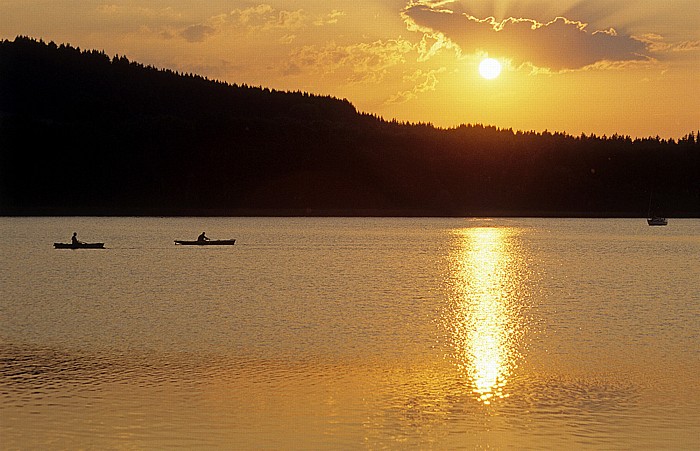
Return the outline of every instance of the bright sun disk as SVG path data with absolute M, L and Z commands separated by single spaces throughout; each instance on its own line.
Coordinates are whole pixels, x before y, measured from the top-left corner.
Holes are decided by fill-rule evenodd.
M 490 58 L 484 58 L 479 65 L 479 72 L 482 77 L 486 79 L 491 80 L 496 78 L 500 75 L 501 71 L 501 65 L 496 59 Z

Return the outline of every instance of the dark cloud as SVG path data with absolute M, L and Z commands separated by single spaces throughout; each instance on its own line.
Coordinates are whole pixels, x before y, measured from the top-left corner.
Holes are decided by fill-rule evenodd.
M 603 30 L 589 30 L 586 24 L 561 17 L 556 18 L 548 23 L 540 23 L 532 19 L 514 18 L 498 21 L 492 17 L 479 19 L 464 13 L 460 14 L 446 9 L 435 9 L 425 5 L 415 5 L 407 8 L 403 13 L 408 25 L 412 29 L 443 36 L 458 46 L 464 53 L 486 52 L 492 56 L 512 59 L 517 65 L 529 63 L 536 67 L 559 71 L 579 69 L 603 62 L 626 62 L 650 60 L 649 52 L 644 42 L 631 36 L 620 34 L 613 29 Z
M 180 36 L 186 40 L 190 42 L 200 42 L 204 41 L 207 37 L 215 32 L 215 29 L 209 26 L 201 24 L 197 24 L 188 27 L 180 32 Z

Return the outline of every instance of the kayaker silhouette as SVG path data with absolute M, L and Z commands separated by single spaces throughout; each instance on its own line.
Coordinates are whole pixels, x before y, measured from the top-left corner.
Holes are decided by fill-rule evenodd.
M 83 244 L 82 242 L 77 239 L 77 232 L 74 232 L 71 239 L 71 243 L 75 245 L 82 244 Z
M 205 241 L 210 240 L 207 236 L 206 238 L 205 232 L 202 232 L 199 236 L 197 240 L 198 241 Z

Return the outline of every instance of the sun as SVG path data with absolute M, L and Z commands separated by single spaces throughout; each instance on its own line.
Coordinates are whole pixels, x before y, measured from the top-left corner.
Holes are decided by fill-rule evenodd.
M 496 59 L 490 58 L 484 58 L 479 65 L 479 72 L 482 77 L 486 79 L 491 80 L 496 78 L 500 75 L 502 68 L 500 63 Z

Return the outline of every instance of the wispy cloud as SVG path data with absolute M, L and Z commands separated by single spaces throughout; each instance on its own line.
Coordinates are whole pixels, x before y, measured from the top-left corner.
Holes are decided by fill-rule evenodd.
M 319 26 L 334 24 L 338 23 L 340 18 L 346 15 L 346 13 L 342 11 L 336 10 L 332 10 L 330 13 L 314 21 L 314 25 Z
M 291 11 L 287 10 L 278 10 L 267 4 L 261 4 L 256 6 L 243 9 L 234 9 L 223 22 L 226 23 L 244 27 L 249 30 L 263 30 L 278 29 L 293 30 L 301 28 L 305 26 L 308 19 L 306 14 L 303 9 Z
M 396 93 L 386 100 L 385 104 L 399 104 L 407 102 L 418 97 L 418 94 L 435 90 L 438 83 L 438 74 L 445 72 L 447 68 L 441 67 L 442 68 L 429 70 L 425 71 L 421 69 L 416 70 L 413 74 L 404 77 L 404 81 L 410 82 L 414 86 L 410 89 Z
M 179 27 L 176 34 L 191 43 L 199 43 L 218 33 L 241 35 L 259 32 L 271 32 L 278 31 L 286 33 L 283 37 L 274 38 L 280 42 L 290 42 L 295 38 L 294 32 L 308 26 L 309 18 L 304 10 L 278 10 L 267 4 L 260 4 L 255 6 L 239 9 L 234 9 L 229 12 L 212 16 L 202 22 Z
M 700 41 L 696 40 L 687 40 L 673 43 L 669 42 L 661 35 L 651 33 L 640 36 L 639 40 L 645 43 L 650 52 L 679 52 L 699 50 L 700 48 Z
M 302 47 L 293 51 L 290 57 L 285 73 L 289 74 L 296 73 L 303 69 L 313 69 L 325 74 L 342 72 L 347 82 L 353 83 L 381 81 L 389 69 L 405 62 L 406 54 L 414 50 L 414 45 L 408 41 L 401 39 L 396 40 L 378 41 L 370 43 L 360 43 L 342 46 L 331 43 L 321 46 L 312 45 Z

